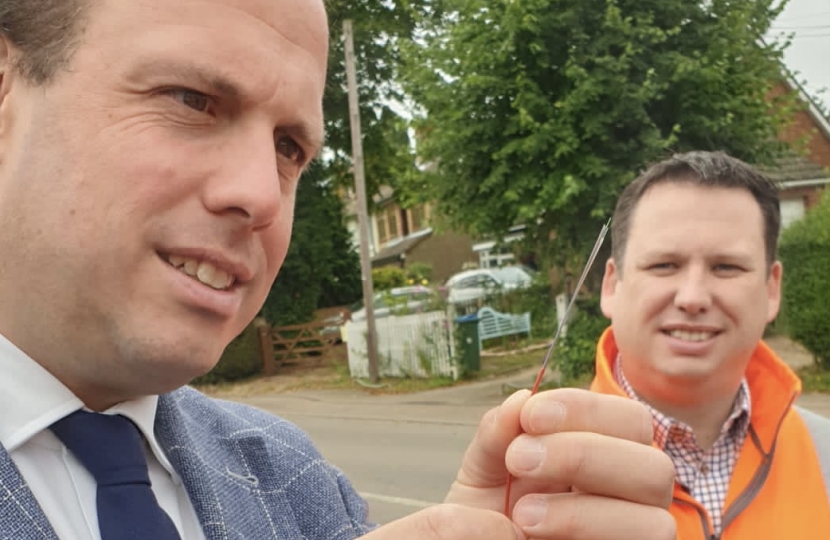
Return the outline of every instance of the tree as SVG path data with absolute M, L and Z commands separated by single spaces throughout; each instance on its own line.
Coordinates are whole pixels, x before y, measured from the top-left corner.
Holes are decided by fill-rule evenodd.
M 301 181 L 298 187 L 294 226 L 291 243 L 285 261 L 264 305 L 262 313 L 271 324 L 280 326 L 304 322 L 311 319 L 316 308 L 350 304 L 361 297 L 361 283 L 359 259 L 344 223 L 342 202 L 330 184 L 323 181 L 320 176 L 325 170 L 319 166 L 311 169 Z
M 380 185 L 395 185 L 398 178 L 409 175 L 414 170 L 415 158 L 408 135 L 408 122 L 397 112 L 404 108 L 406 99 L 399 84 L 400 42 L 410 39 L 415 29 L 416 15 L 427 0 L 407 0 L 392 2 L 380 0 L 329 0 L 327 4 L 330 26 L 329 68 L 324 105 L 327 136 L 325 158 L 328 177 L 339 186 L 353 187 L 351 138 L 342 30 L 343 21 L 351 18 L 354 22 L 354 39 L 366 179 L 367 201 L 372 206 L 372 195 L 378 193 Z
M 391 184 L 415 165 L 407 134 L 407 124 L 393 109 L 393 104 L 402 100 L 400 89 L 394 85 L 399 62 L 398 39 L 409 37 L 414 27 L 411 3 L 391 3 L 380 0 L 330 0 L 326 3 L 330 22 L 330 47 L 326 89 L 323 105 L 327 138 L 322 156 L 303 177 L 298 188 L 293 234 L 288 254 L 263 309 L 263 314 L 271 324 L 284 325 L 308 321 L 316 308 L 350 304 L 361 298 L 361 281 L 359 257 L 344 223 L 343 205 L 337 194 L 340 189 L 353 187 L 348 97 L 345 76 L 342 23 L 347 17 L 354 20 L 356 49 L 368 198 L 383 184 Z
M 404 186 L 408 196 L 432 201 L 454 227 L 476 234 L 503 234 L 512 225 L 524 223 L 535 248 L 563 254 L 561 262 L 577 251 L 583 254 L 611 212 L 618 193 L 646 164 L 676 151 L 718 148 L 751 162 L 767 164 L 783 149 L 776 136 L 788 111 L 787 96 L 769 102 L 768 93 L 780 76 L 781 47 L 760 40 L 784 5 L 768 0 L 434 0 L 419 21 L 418 39 L 404 48 L 404 87 L 422 109 L 416 123 L 419 159 L 434 166 Z

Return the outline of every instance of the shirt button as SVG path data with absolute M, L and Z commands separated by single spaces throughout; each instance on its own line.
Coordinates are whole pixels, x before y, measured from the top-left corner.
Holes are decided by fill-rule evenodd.
M 708 475 L 709 471 L 709 469 L 708 465 L 704 464 L 702 464 L 700 468 L 700 470 L 701 474 L 706 475 Z

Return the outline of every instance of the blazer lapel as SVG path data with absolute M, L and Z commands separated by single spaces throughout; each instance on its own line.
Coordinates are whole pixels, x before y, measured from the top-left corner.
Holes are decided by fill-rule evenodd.
M 58 540 L 57 535 L 18 470 L 5 448 L 0 445 L 0 538 L 24 538 L 28 540 Z
M 167 394 L 159 398 L 154 430 L 158 441 L 174 468 L 180 476 L 202 526 L 203 531 L 208 540 L 219 540 L 231 538 L 227 531 L 221 501 L 212 484 L 206 477 L 204 466 L 199 457 L 197 442 L 188 429 L 188 422 L 177 406 L 175 395 Z
M 278 483 L 280 463 L 268 454 L 264 439 L 256 430 L 238 430 L 238 426 L 225 426 L 209 414 L 202 415 L 195 404 L 183 405 L 178 400 L 187 401 L 188 395 L 180 390 L 172 394 L 160 396 L 155 426 L 156 436 L 171 463 L 179 474 L 194 506 L 208 540 L 271 540 L 302 537 L 295 512 L 283 486 Z

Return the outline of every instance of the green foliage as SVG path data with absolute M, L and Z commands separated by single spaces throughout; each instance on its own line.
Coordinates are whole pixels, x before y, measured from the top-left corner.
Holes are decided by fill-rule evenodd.
M 576 312 L 568 323 L 567 333 L 557 345 L 558 349 L 554 353 L 555 362 L 560 371 L 564 385 L 569 385 L 581 379 L 586 375 L 594 373 L 597 342 L 600 336 L 610 323 L 600 311 L 599 298 L 593 297 L 584 299 L 578 299 L 575 304 Z
M 802 368 L 798 370 L 798 375 L 802 382 L 802 388 L 803 392 L 808 393 L 816 392 L 821 393 L 830 394 L 830 370 L 823 368 L 819 365 L 810 365 Z
M 531 330 L 534 338 L 542 338 L 548 335 L 552 338 L 556 328 L 557 322 L 555 303 L 552 298 L 550 286 L 545 279 L 537 278 L 528 288 L 512 290 L 502 294 L 494 294 L 486 298 L 483 304 L 488 305 L 497 311 L 504 313 L 521 314 L 529 311 L 531 315 Z
M 351 243 L 349 234 L 344 224 L 342 203 L 330 186 L 324 184 L 320 176 L 322 168 L 312 168 L 300 182 L 298 187 L 294 226 L 291 244 L 284 263 L 264 305 L 262 314 L 273 326 L 280 326 L 301 323 L 311 319 L 315 310 L 321 307 L 346 305 L 360 298 L 361 288 L 359 257 Z
M 768 102 L 768 91 L 780 78 L 781 47 L 760 40 L 781 8 L 773 0 L 700 2 L 673 0 L 431 0 L 419 19 L 419 38 L 403 46 L 404 86 L 417 104 L 418 155 L 422 162 L 436 165 L 421 175 L 405 177 L 398 187 L 411 200 L 432 200 L 449 225 L 476 234 L 501 234 L 517 222 L 530 225 L 526 235 L 540 248 L 563 254 L 577 246 L 589 245 L 612 210 L 619 192 L 645 164 L 672 152 L 693 149 L 720 149 L 752 162 L 767 163 L 781 150 L 775 135 L 788 112 L 789 98 Z
M 407 266 L 405 269 L 408 284 L 422 284 L 426 285 L 432 278 L 432 267 L 430 264 L 423 262 L 416 262 Z
M 259 341 L 258 331 L 253 322 L 227 346 L 216 366 L 208 373 L 194 380 L 194 385 L 236 381 L 247 378 L 260 373 L 262 369 L 262 358 Z
M 784 266 L 783 291 L 783 313 L 790 336 L 809 350 L 824 369 L 830 369 L 830 333 L 827 328 L 830 317 L 830 288 L 827 283 L 828 270 L 830 266 L 830 191 L 826 191 L 817 206 L 807 212 L 803 219 L 791 225 L 783 232 L 779 253 Z
M 393 266 L 386 266 L 372 269 L 372 278 L 373 288 L 377 291 L 385 291 L 397 287 L 405 286 L 407 283 L 407 274 L 403 269 Z
M 326 145 L 322 158 L 305 175 L 299 185 L 296 206 L 294 232 L 288 255 L 262 312 L 274 326 L 308 321 L 316 308 L 350 304 L 360 299 L 362 287 L 358 255 L 351 243 L 349 234 L 343 226 L 342 207 L 335 197 L 337 188 L 353 188 L 352 153 L 343 35 L 343 21 L 350 18 L 353 22 L 360 109 L 367 191 L 370 195 L 377 192 L 379 185 L 392 183 L 395 178 L 404 177 L 414 171 L 414 158 L 410 148 L 406 123 L 391 109 L 391 104 L 401 101 L 400 90 L 390 82 L 396 80 L 399 61 L 398 39 L 409 39 L 414 28 L 412 13 L 420 4 L 418 0 L 396 3 L 379 0 L 327 0 L 326 5 L 330 24 L 329 61 L 324 106 Z
M 330 26 L 328 74 L 324 102 L 324 115 L 326 123 L 326 176 L 339 186 L 353 188 L 352 149 L 345 64 L 343 21 L 350 18 L 353 22 L 356 71 L 357 75 L 366 186 L 369 207 L 374 204 L 371 195 L 377 193 L 380 185 L 395 185 L 396 179 L 415 174 L 415 161 L 407 132 L 408 124 L 393 110 L 393 105 L 402 103 L 404 98 L 397 83 L 400 57 L 399 41 L 411 39 L 415 26 L 414 13 L 423 10 L 424 0 L 410 0 L 391 2 L 380 0 L 326 0 L 326 6 Z

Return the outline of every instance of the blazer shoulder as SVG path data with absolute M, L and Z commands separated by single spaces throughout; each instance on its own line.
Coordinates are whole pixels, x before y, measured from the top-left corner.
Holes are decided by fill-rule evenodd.
M 214 438 L 225 438 L 238 439 L 254 436 L 263 436 L 266 440 L 276 438 L 281 444 L 292 443 L 309 449 L 314 447 L 310 437 L 295 424 L 283 418 L 249 405 L 210 397 L 191 387 L 184 387 L 160 398 L 160 408 L 174 409 L 179 421 L 191 428 L 202 432 L 206 437 L 209 433 Z

